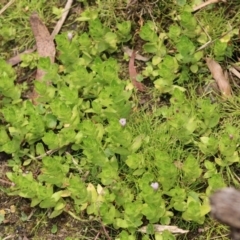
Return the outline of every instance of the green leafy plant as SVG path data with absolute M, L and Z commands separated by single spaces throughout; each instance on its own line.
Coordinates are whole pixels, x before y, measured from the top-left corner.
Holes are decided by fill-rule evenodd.
M 191 38 L 194 37 L 198 37 L 201 30 L 192 14 L 188 12 L 183 12 L 181 16 L 180 26 L 174 24 L 169 27 L 169 33 L 167 34 L 163 33 L 157 34 L 157 28 L 154 23 L 149 21 L 142 27 L 139 35 L 143 40 L 148 41 L 143 47 L 144 50 L 149 53 L 154 53 L 154 57 L 152 59 L 152 63 L 148 63 L 148 65 L 143 73 L 145 77 L 151 77 L 154 82 L 156 88 L 162 93 L 168 92 L 172 92 L 175 83 L 181 84 L 188 81 L 191 73 L 197 73 L 199 68 L 200 62 L 203 56 L 203 52 L 201 51 L 197 52 L 197 47 Z M 168 54 L 166 44 L 167 40 L 173 42 L 176 46 L 176 51 L 175 55 Z
M 145 224 L 147 231 L 142 235 L 142 239 L 150 239 L 150 235 L 155 235 L 155 239 L 176 239 L 168 230 L 158 234 L 154 230 L 154 224 L 170 225 L 179 222 L 203 224 L 210 210 L 208 200 L 208 195 L 235 179 L 231 167 L 239 163 L 238 141 L 239 143 L 238 124 L 223 119 L 222 105 L 205 97 L 199 97 L 184 88 L 191 82 L 191 77 L 199 72 L 205 52 L 199 49 L 199 44 L 205 41 L 202 29 L 184 1 L 177 1 L 182 8 L 177 10 L 177 17 L 171 24 L 168 31 L 159 33 L 158 27 L 154 21 L 146 21 L 140 29 L 139 36 L 144 41 L 143 50 L 152 56 L 142 73 L 143 77 L 148 78 L 154 83 L 156 96 L 164 97 L 165 92 L 169 94 L 165 104 L 155 103 L 153 98 L 151 109 L 141 110 L 134 100 L 136 96 L 129 88 L 129 82 L 122 78 L 123 66 L 116 59 L 114 54 L 119 50 L 121 44 L 126 43 L 132 38 L 132 21 L 117 22 L 115 29 L 105 26 L 94 9 L 86 9 L 77 20 L 86 23 L 87 29 L 84 33 L 75 34 L 70 41 L 65 32 L 55 37 L 58 53 L 57 62 L 52 64 L 48 58 L 41 58 L 34 54 L 24 56 L 21 67 L 37 67 L 47 72 L 42 80 L 34 82 L 34 88 L 39 97 L 36 105 L 29 100 L 23 100 L 21 96 L 23 88 L 16 81 L 17 76 L 13 68 L 4 61 L 0 60 L 2 72 L 0 84 L 1 103 L 0 151 L 13 155 L 7 164 L 13 169 L 6 174 L 13 185 L 8 190 L 8 195 L 17 195 L 31 200 L 31 207 L 38 206 L 43 209 L 49 209 L 49 217 L 54 218 L 65 212 L 81 221 L 96 220 L 115 229 L 119 240 L 136 239 L 140 227 Z M 221 41 L 216 41 L 212 52 L 221 59 L 231 51 L 228 45 Z M 51 232 L 56 234 L 58 227 L 53 224 Z M 0 222 L 5 219 L 0 213 Z M 57 7 L 53 13 L 59 14 Z M 83 211 L 87 219 L 82 219 Z
M 163 57 L 166 53 L 166 48 L 164 44 L 165 34 L 160 34 L 158 37 L 158 34 L 156 32 L 156 27 L 154 23 L 150 21 L 147 21 L 146 23 L 141 29 L 139 34 L 141 38 L 145 41 L 147 41 L 148 42 L 143 45 L 143 49 L 147 52 L 156 54 L 159 57 Z

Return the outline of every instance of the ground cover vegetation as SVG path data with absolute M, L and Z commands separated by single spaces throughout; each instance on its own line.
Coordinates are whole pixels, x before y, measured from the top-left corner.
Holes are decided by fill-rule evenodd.
M 37 43 L 29 21 L 33 11 L 37 12 L 39 17 L 51 32 L 63 13 L 65 1 L 27 1 L 14 1 L 0 16 L 0 85 L 1 107 L 0 112 L 1 192 L 0 219 L 1 239 L 14 239 L 20 236 L 31 239 L 115 239 L 119 240 L 150 239 L 162 240 L 173 239 L 228 239 L 228 229 L 209 218 L 209 196 L 216 190 L 226 186 L 239 186 L 239 75 L 239 40 L 240 4 L 237 0 L 230 3 L 219 1 L 205 6 L 201 0 L 191 1 L 178 0 L 174 1 L 116 1 L 112 0 L 94 1 L 74 1 L 62 29 L 54 38 L 56 50 L 55 62 L 37 52 L 27 53 L 21 56 L 21 61 L 15 66 L 8 61 L 12 56 L 32 47 Z M 44 73 L 41 79 L 36 79 L 36 68 Z M 0 3 L 1 10 L 8 2 Z M 160 225 L 166 225 L 166 230 L 160 229 Z

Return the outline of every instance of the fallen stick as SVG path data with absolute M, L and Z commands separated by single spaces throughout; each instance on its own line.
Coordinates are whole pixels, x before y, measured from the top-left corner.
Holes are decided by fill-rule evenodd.
M 68 0 L 65 6 L 62 16 L 57 23 L 52 33 L 51 32 L 51 37 L 54 38 L 59 32 L 62 26 L 65 21 L 71 7 L 73 2 L 73 0 Z
M 9 6 L 10 8 L 10 5 L 16 0 L 12 0 L 8 2 L 0 11 L 0 15 L 5 11 L 6 11 Z
M 205 2 L 204 2 L 193 8 L 192 12 L 195 12 L 211 4 L 221 2 L 219 1 L 226 2 L 226 0 L 209 0 Z
M 234 75 L 240 79 L 240 74 L 234 67 L 230 67 L 229 70 L 230 72 L 234 74 Z
M 12 186 L 16 185 L 14 183 L 1 179 L 0 180 L 0 184 Z

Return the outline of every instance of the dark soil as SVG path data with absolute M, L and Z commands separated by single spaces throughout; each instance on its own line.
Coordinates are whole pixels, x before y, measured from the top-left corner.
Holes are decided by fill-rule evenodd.
M 49 211 L 30 207 L 30 202 L 22 198 L 18 197 L 10 197 L 0 191 L 0 204 L 1 202 L 0 212 L 5 212 L 5 217 L 4 221 L 0 225 L 0 239 L 8 239 L 25 240 L 29 239 L 38 240 L 46 240 L 50 239 L 54 240 L 89 239 L 102 239 L 102 240 L 106 239 L 104 231 L 99 222 L 95 222 L 83 223 L 73 218 L 69 215 L 65 213 L 58 217 L 54 219 L 49 219 L 47 216 Z

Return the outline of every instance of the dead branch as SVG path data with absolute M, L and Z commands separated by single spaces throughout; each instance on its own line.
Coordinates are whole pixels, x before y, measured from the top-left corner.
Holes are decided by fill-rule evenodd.
M 52 33 L 51 32 L 51 37 L 54 38 L 59 32 L 62 27 L 63 23 L 64 23 L 67 16 L 72 5 L 73 1 L 74 0 L 68 0 L 65 6 L 62 16 L 57 23 Z
M 103 229 L 103 233 L 104 232 L 106 238 L 109 240 L 111 240 L 111 239 L 103 223 L 101 221 L 101 225 Z
M 0 11 L 0 15 L 5 11 L 6 11 L 8 7 L 10 7 L 11 4 L 14 3 L 15 0 L 10 0 Z
M 192 12 L 195 12 L 211 4 L 221 2 L 219 1 L 226 2 L 226 0 L 209 0 L 205 2 L 204 2 L 193 8 Z
M 15 184 L 11 182 L 1 179 L 0 180 L 0 184 L 11 186 L 14 186 Z

